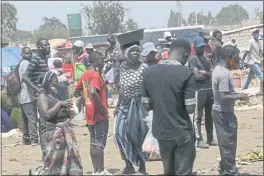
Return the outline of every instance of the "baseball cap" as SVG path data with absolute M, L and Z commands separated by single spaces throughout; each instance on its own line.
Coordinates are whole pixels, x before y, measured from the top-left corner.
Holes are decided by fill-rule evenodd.
M 256 32 L 259 32 L 259 29 L 255 28 L 251 30 L 251 32 L 252 34 Z
M 198 36 L 194 39 L 194 45 L 198 47 L 206 46 L 206 42 L 205 44 L 204 39 L 205 38 Z
M 142 47 L 143 51 L 143 53 L 142 51 L 141 56 L 145 57 L 148 56 L 148 55 L 151 51 L 158 52 L 158 51 L 155 47 L 154 43 L 150 42 L 145 43 Z
M 199 36 L 209 40 L 209 39 L 213 38 L 210 36 L 210 34 L 209 30 L 203 29 L 199 32 Z
M 84 47 L 84 42 L 80 40 L 76 40 L 73 45 L 79 47 Z
M 86 44 L 85 49 L 93 49 L 93 45 L 91 43 L 87 43 L 89 44 Z

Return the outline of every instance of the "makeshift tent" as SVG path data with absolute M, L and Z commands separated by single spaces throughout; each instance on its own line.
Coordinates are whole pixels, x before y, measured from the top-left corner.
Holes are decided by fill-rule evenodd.
M 58 45 L 56 49 L 71 49 L 72 47 L 72 42 L 68 40 L 67 42 L 61 45 Z
M 1 55 L 2 63 L 2 68 L 6 67 L 13 66 L 17 65 L 22 58 L 21 53 L 22 48 L 16 47 L 8 47 L 6 48 L 2 48 L 2 57 Z

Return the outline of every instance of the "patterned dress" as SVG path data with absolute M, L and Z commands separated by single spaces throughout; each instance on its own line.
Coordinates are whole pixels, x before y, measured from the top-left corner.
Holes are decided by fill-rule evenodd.
M 121 92 L 120 95 L 120 103 L 119 110 L 117 116 L 115 128 L 116 133 L 115 137 L 117 145 L 121 153 L 122 157 L 129 161 L 134 165 L 139 166 L 140 162 L 145 162 L 146 158 L 142 151 L 142 146 L 145 138 L 148 131 L 148 128 L 145 121 L 145 111 L 143 106 L 141 102 L 141 93 L 142 91 L 141 86 L 143 79 L 143 74 L 144 70 L 149 67 L 145 63 L 141 64 L 139 68 L 136 71 L 126 70 L 127 62 L 123 62 L 120 66 L 120 88 Z

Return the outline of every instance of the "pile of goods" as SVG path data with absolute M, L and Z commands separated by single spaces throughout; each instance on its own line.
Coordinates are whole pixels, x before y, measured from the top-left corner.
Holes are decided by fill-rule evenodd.
M 235 71 L 231 71 L 233 77 L 246 77 L 248 74 L 248 70 L 233 70 Z
M 251 162 L 259 161 L 263 161 L 263 157 L 264 151 L 262 150 L 255 150 L 257 151 L 252 151 L 248 153 L 243 157 L 242 156 L 242 161 Z
M 238 100 L 235 102 L 235 106 L 251 106 L 256 105 L 254 104 L 249 100 Z
M 247 69 L 243 70 L 232 70 L 231 72 L 233 79 L 234 87 L 237 88 L 241 88 L 244 84 L 247 78 L 247 77 L 249 70 Z M 254 77 L 249 86 L 250 87 L 254 87 L 258 85 L 257 79 L 254 79 L 257 77 Z

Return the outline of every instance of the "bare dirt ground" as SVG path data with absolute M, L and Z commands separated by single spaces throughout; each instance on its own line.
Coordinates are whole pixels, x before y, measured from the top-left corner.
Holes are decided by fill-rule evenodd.
M 2 141 L 2 175 L 27 175 L 30 168 L 35 168 L 41 165 L 41 155 L 40 146 L 25 146 L 20 144 L 16 146 L 10 146 L 4 147 L 4 145 L 8 145 L 20 143 L 21 139 L 17 138 L 9 138 Z M 241 111 L 236 112 L 239 124 L 238 135 L 238 141 L 237 158 L 245 155 L 252 150 L 257 149 L 263 149 L 263 112 L 262 108 L 257 110 Z M 218 146 L 207 149 L 197 149 L 197 154 L 194 166 L 194 171 L 204 175 L 218 174 L 217 169 L 219 157 L 220 158 Z M 92 165 L 89 153 L 89 135 L 87 127 L 85 127 L 85 121 L 73 121 L 77 125 L 74 128 L 79 145 L 84 170 L 84 174 L 89 175 L 92 171 Z M 105 165 L 108 170 L 113 173 L 116 172 L 124 167 L 124 163 L 121 159 L 118 151 L 112 140 L 113 126 L 113 118 L 111 118 L 107 145 L 105 151 Z M 256 175 L 263 175 L 263 160 L 246 165 L 239 165 L 240 169 L 245 172 Z M 153 162 L 147 162 L 147 169 L 149 174 L 163 174 L 163 169 L 161 161 L 155 161 Z M 203 125 L 203 134 L 205 131 Z M 111 114 L 113 109 L 111 109 Z

